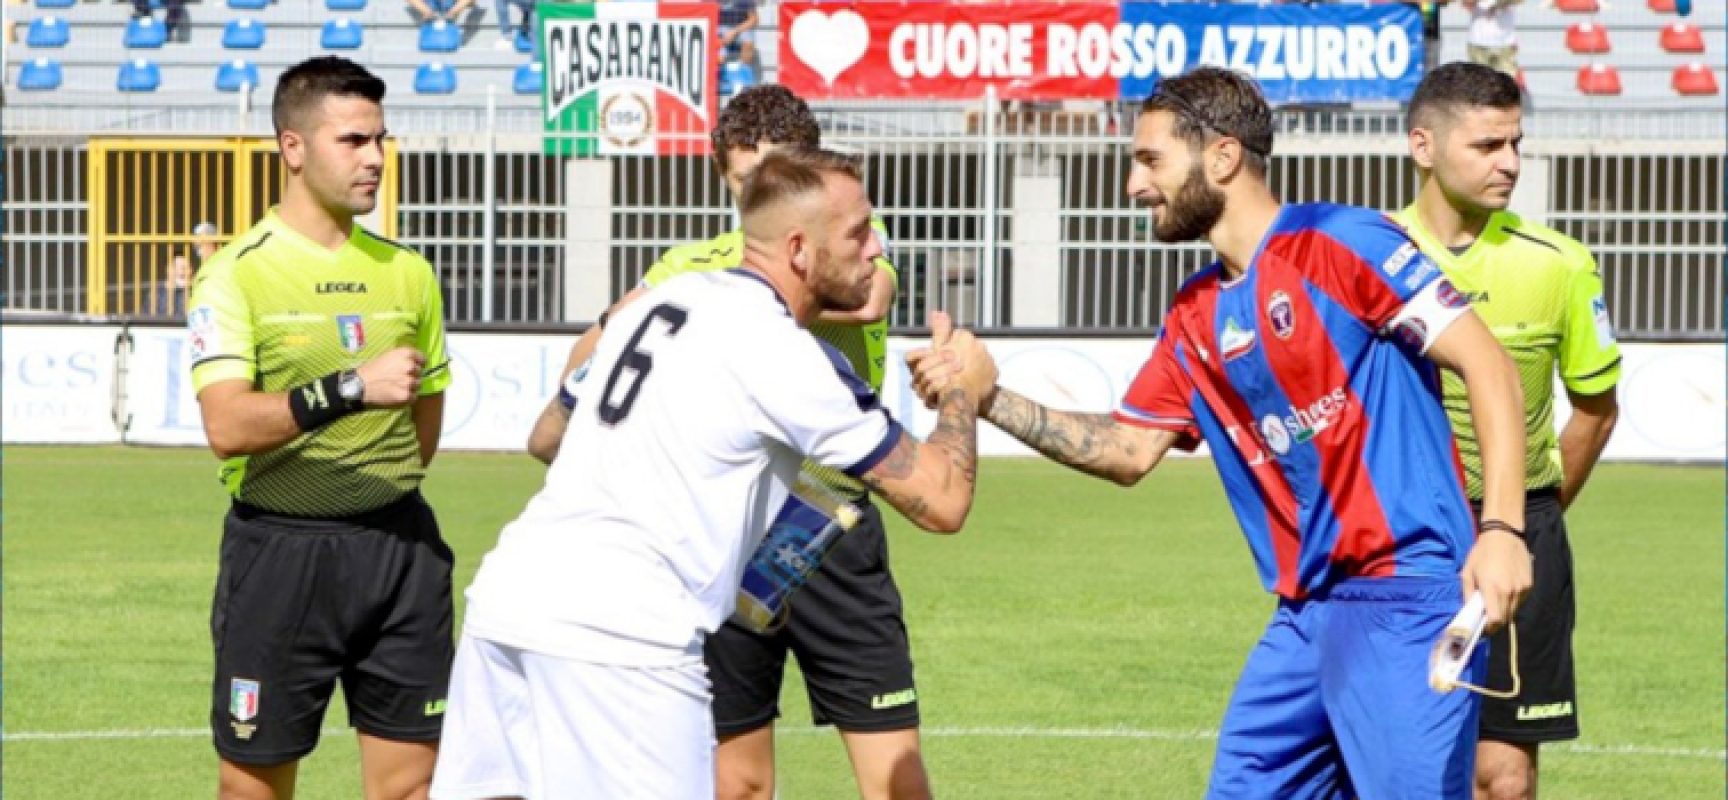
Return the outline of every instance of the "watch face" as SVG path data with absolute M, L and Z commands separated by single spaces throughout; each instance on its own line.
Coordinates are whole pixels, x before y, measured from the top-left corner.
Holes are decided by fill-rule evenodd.
M 339 392 L 345 399 L 352 400 L 359 400 L 363 392 L 363 385 L 357 374 L 351 374 L 342 376 L 339 386 Z

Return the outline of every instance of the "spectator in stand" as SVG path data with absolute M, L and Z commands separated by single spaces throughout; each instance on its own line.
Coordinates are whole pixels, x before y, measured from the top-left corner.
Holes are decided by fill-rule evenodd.
M 193 236 L 194 268 L 198 267 L 209 260 L 221 247 L 218 229 L 215 224 L 205 221 L 195 225 L 192 232 Z
M 1516 58 L 1517 48 L 1514 7 L 1520 0 L 1463 0 L 1464 7 L 1470 15 L 1467 39 L 1468 61 L 1492 68 L 1516 79 L 1519 71 Z
M 163 22 L 170 40 L 183 43 L 189 41 L 190 27 L 189 17 L 186 8 L 186 0 L 161 0 L 161 4 L 165 11 Z M 139 18 L 152 17 L 151 0 L 132 0 L 134 16 Z
M 182 319 L 186 318 L 186 301 L 193 274 L 193 269 L 190 260 L 185 254 L 174 256 L 170 266 L 168 280 L 158 287 L 154 305 L 151 311 L 158 316 Z
M 738 61 L 755 66 L 755 56 L 754 31 L 760 23 L 756 0 L 721 0 L 718 18 L 720 30 L 719 46 L 722 50 L 721 62 Z
M 1424 48 L 1424 75 L 1430 74 L 1441 62 L 1441 52 L 1442 48 L 1440 16 L 1442 7 L 1449 0 L 1405 0 L 1405 4 L 1417 10 L 1421 17 Z
M 509 50 L 514 49 L 517 38 L 524 35 L 528 37 L 532 43 L 532 53 L 537 61 L 539 44 L 534 25 L 534 0 L 496 0 L 496 14 L 500 30 L 500 38 L 495 46 L 499 50 Z M 512 16 L 510 11 L 513 6 L 520 12 L 521 20 L 520 25 L 512 24 Z
M 456 25 L 463 13 L 473 6 L 475 0 L 407 0 L 408 6 L 421 23 L 443 20 Z

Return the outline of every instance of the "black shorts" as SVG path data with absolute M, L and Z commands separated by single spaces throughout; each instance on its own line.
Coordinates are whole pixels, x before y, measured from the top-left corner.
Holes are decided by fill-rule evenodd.
M 806 682 L 815 724 L 831 724 L 845 731 L 876 732 L 916 728 L 919 723 L 917 698 L 900 594 L 889 571 L 887 544 L 880 511 L 866 500 L 860 524 L 841 537 L 809 582 L 792 598 L 789 624 L 775 633 L 764 637 L 727 623 L 706 640 L 705 655 L 713 691 L 713 713 L 718 736 L 730 736 L 758 729 L 779 717 L 778 701 L 788 651 L 795 655 Z
M 1482 698 L 1480 738 L 1516 744 L 1531 744 L 1579 738 L 1572 640 L 1575 623 L 1575 603 L 1573 562 L 1557 491 L 1541 490 L 1530 493 L 1526 503 L 1526 533 L 1533 560 L 1534 586 L 1515 616 L 1521 694 L 1509 700 Z M 1501 690 L 1511 687 L 1509 630 L 1504 628 L 1490 639 L 1487 687 Z
M 333 687 L 340 680 L 349 709 L 349 724 L 366 734 L 399 741 L 435 741 L 439 736 L 453 651 L 452 552 L 442 539 L 433 513 L 417 492 L 383 508 L 342 520 L 302 518 L 273 514 L 237 502 L 226 517 L 211 623 L 215 660 L 211 721 L 217 752 L 232 763 L 274 765 L 302 758 L 315 748 Z

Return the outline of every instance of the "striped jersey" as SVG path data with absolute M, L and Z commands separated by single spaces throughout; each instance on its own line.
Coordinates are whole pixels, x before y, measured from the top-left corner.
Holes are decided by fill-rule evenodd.
M 1129 387 L 1115 414 L 1124 423 L 1179 432 L 1185 449 L 1206 442 L 1267 590 L 1289 599 L 1308 597 L 1347 577 L 1455 576 L 1475 538 L 1451 432 L 1440 402 L 1439 369 L 1424 357 L 1429 344 L 1467 309 L 1467 303 L 1393 221 L 1376 212 L 1346 205 L 1285 205 L 1243 275 L 1229 281 L 1218 262 L 1192 276 L 1178 292 L 1153 353 Z
M 1465 296 L 1508 353 L 1519 372 L 1524 400 L 1527 442 L 1524 485 L 1531 490 L 1557 488 L 1564 478 L 1554 420 L 1554 377 L 1557 372 L 1566 389 L 1585 396 L 1610 391 L 1619 381 L 1621 357 L 1603 293 L 1603 282 L 1592 255 L 1580 242 L 1503 210 L 1492 215 L 1474 243 L 1456 255 L 1425 229 L 1413 206 L 1395 215 L 1414 240 Z M 1480 451 L 1462 380 L 1448 371 L 1443 374 L 1444 400 L 1465 466 L 1467 492 L 1473 499 L 1483 497 Z
M 260 392 L 285 392 L 340 370 L 352 368 L 399 346 L 413 346 L 426 356 L 420 395 L 442 393 L 449 384 L 440 288 L 430 264 L 414 252 L 355 225 L 346 244 L 333 252 L 288 227 L 273 211 L 252 228 L 213 256 L 194 278 L 188 322 L 192 351 L 192 379 L 195 391 L 223 381 L 244 380 Z M 411 407 L 361 410 L 299 436 L 271 452 L 227 459 L 220 476 L 235 499 L 273 512 L 310 517 L 343 517 L 383 507 L 417 488 L 424 475 Z

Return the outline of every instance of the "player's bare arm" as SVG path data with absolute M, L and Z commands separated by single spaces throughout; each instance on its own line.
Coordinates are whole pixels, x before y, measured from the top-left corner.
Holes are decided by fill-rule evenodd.
M 1475 312 L 1467 312 L 1443 330 L 1428 351 L 1428 357 L 1441 366 L 1457 372 L 1464 380 L 1474 428 L 1480 441 L 1484 483 L 1483 528 L 1469 554 L 1462 575 L 1464 596 L 1480 590 L 1485 601 L 1488 631 L 1496 630 L 1507 622 L 1533 583 L 1531 557 L 1522 536 L 1496 527 L 1491 520 L 1520 532 L 1524 530 L 1524 455 L 1526 446 L 1521 388 L 1514 364 Z
M 531 431 L 527 446 L 529 454 L 543 463 L 550 464 L 557 455 L 571 412 L 556 393 L 548 402 Z M 560 376 L 561 381 L 589 359 L 597 346 L 604 326 L 601 322 L 586 329 L 573 345 Z M 605 313 L 602 319 L 611 317 L 647 291 L 646 286 L 637 286 L 620 298 Z
M 205 432 L 213 452 L 220 458 L 267 453 L 276 449 L 305 433 L 295 415 L 289 392 L 257 392 L 247 380 L 227 380 L 208 385 L 198 395 Z M 398 347 L 356 368 L 364 387 L 363 403 L 366 408 L 395 408 L 407 405 L 416 398 L 425 357 L 412 347 Z M 309 403 L 337 403 L 328 390 L 320 391 L 314 388 Z M 289 391 L 307 392 L 310 385 Z
M 937 406 L 938 420 L 933 433 L 922 443 L 904 434 L 889 454 L 862 477 L 867 485 L 920 528 L 936 532 L 952 533 L 962 528 L 973 501 L 977 467 L 976 423 L 979 399 L 996 383 L 996 366 L 982 346 L 968 331 L 954 332 L 947 316 L 937 311 L 932 322 L 939 349 L 952 354 L 958 369 L 947 387 L 941 391 Z
M 1559 435 L 1559 445 L 1563 476 L 1559 498 L 1563 511 L 1573 503 L 1588 479 L 1617 423 L 1619 409 L 1616 390 L 1612 388 L 1605 392 L 1591 396 L 1567 391 L 1573 413 Z
M 415 426 L 422 466 L 429 466 L 438 451 L 441 435 L 445 402 L 445 396 L 443 392 L 421 396 L 413 403 L 412 418 Z
M 873 277 L 870 297 L 865 305 L 853 311 L 823 310 L 818 317 L 820 321 L 834 324 L 853 325 L 863 325 L 875 323 L 886 319 L 892 306 L 896 293 L 895 280 L 887 269 L 879 268 Z

